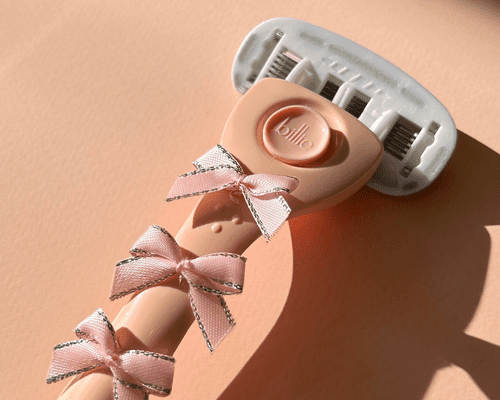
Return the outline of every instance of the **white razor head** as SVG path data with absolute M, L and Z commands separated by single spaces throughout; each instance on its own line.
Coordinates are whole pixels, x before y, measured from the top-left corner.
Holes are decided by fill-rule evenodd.
M 454 122 L 446 108 L 419 83 L 388 61 L 367 49 L 337 34 L 306 22 L 290 18 L 276 18 L 261 23 L 248 34 L 237 52 L 232 71 L 233 85 L 243 94 L 259 80 L 269 77 L 284 79 L 302 86 L 333 102 L 357 118 L 375 134 L 383 144 L 384 152 L 381 164 L 369 182 L 369 186 L 383 193 L 396 196 L 413 194 L 430 185 L 442 171 L 452 155 L 456 145 L 457 136 Z

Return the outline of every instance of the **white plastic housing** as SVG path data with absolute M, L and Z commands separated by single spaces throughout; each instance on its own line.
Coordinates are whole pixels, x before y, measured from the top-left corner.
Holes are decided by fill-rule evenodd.
M 243 94 L 255 83 L 266 77 L 278 77 L 298 84 L 330 100 L 352 114 L 373 131 L 384 145 L 384 155 L 381 163 L 368 185 L 381 192 L 396 196 L 413 194 L 430 185 L 442 171 L 449 160 L 456 146 L 456 129 L 452 118 L 444 106 L 419 83 L 388 61 L 363 47 L 339 35 L 306 22 L 290 18 L 276 18 L 261 23 L 248 34 L 237 52 L 232 71 L 233 85 Z

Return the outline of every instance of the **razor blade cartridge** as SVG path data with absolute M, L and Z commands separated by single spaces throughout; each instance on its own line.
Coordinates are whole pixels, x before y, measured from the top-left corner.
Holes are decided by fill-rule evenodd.
M 453 153 L 457 138 L 455 125 L 448 111 L 437 99 L 415 80 L 388 61 L 367 49 L 337 34 L 306 22 L 290 18 L 276 18 L 261 23 L 246 36 L 237 53 L 232 70 L 232 82 L 239 92 L 244 93 L 257 82 L 267 77 L 283 79 L 307 88 L 341 107 L 371 130 L 383 144 L 384 152 L 381 164 L 369 182 L 369 186 L 383 193 L 396 196 L 413 194 L 430 185 L 442 171 Z

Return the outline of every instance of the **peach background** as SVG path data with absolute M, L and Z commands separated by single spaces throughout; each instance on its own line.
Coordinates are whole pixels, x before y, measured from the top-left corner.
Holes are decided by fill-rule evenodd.
M 458 148 L 449 166 L 433 187 L 413 197 L 395 199 L 366 188 L 338 207 L 292 221 L 269 245 L 260 239 L 250 250 L 244 294 L 228 301 L 239 326 L 210 357 L 197 328 L 193 326 L 178 350 L 172 399 L 467 399 L 500 398 L 500 230 L 499 225 L 500 127 L 500 10 L 498 3 L 482 1 L 334 0 L 310 2 L 298 1 L 133 1 L 36 1 L 2 2 L 0 17 L 0 193 L 0 265 L 2 278 L 0 399 L 55 399 L 65 384 L 44 384 L 53 344 L 73 339 L 72 328 L 100 305 L 112 318 L 124 303 L 108 303 L 107 297 L 115 261 L 126 257 L 128 249 L 149 224 L 161 224 L 175 234 L 197 200 L 162 203 L 175 176 L 190 169 L 190 162 L 216 144 L 224 124 L 237 99 L 229 78 L 233 57 L 245 34 L 262 20 L 279 16 L 296 17 L 335 31 L 380 54 L 417 79 L 446 105 L 460 130 Z

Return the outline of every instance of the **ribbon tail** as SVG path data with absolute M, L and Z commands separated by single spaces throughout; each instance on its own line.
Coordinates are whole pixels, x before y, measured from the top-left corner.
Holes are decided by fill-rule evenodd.
M 113 381 L 113 398 L 117 400 L 148 400 L 148 394 L 139 386 L 127 383 L 127 382 L 119 380 L 115 378 Z
M 246 202 L 252 214 L 264 237 L 269 241 L 278 231 L 287 219 L 291 211 L 291 209 L 285 199 L 280 195 L 273 197 L 270 195 L 264 196 L 267 198 L 254 196 L 247 189 L 243 189 L 242 191 Z
M 207 347 L 212 353 L 217 346 L 233 328 L 235 323 L 224 299 L 221 295 L 211 294 L 191 287 L 189 291 L 189 295 L 193 312 L 199 327 L 205 340 Z
M 124 370 L 140 383 L 143 390 L 150 394 L 163 397 L 170 394 L 172 386 L 175 363 L 174 358 L 163 354 L 140 350 L 132 350 L 124 352 L 121 356 L 122 366 Z

